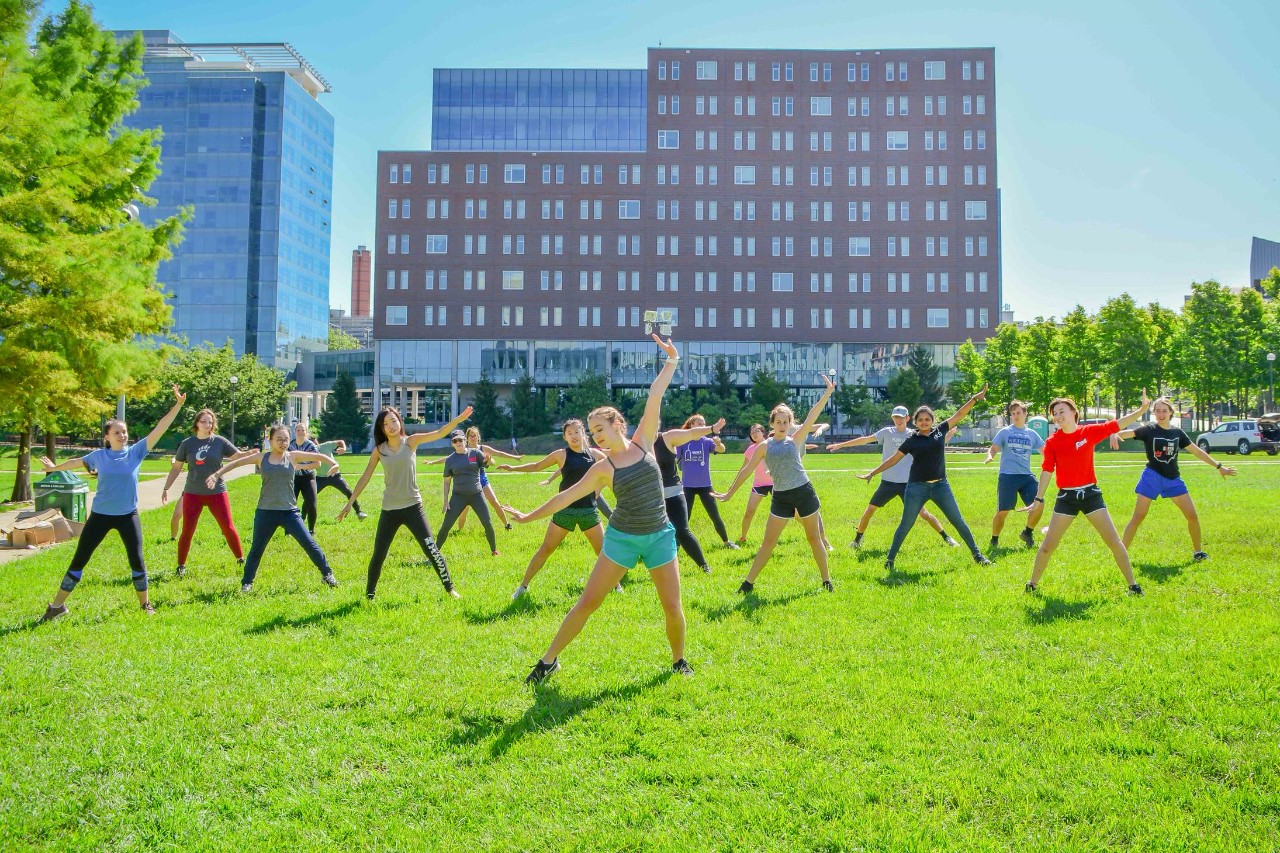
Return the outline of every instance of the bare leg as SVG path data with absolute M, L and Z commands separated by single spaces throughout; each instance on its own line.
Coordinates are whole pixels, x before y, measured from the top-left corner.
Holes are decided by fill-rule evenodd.
M 602 553 L 603 546 L 604 532 L 603 525 L 599 524 L 583 532 L 594 550 L 597 557 Z
M 800 522 L 804 529 L 823 581 L 829 583 L 830 577 L 827 552 L 822 536 L 820 517 L 820 513 L 814 513 L 809 516 L 801 518 Z
M 484 496 L 488 502 L 496 511 L 500 521 L 505 528 L 510 526 L 508 519 L 493 490 L 491 485 L 486 485 L 483 489 Z
M 1134 578 L 1127 550 L 1119 534 L 1116 530 L 1108 511 L 1105 508 L 1086 515 L 1086 519 L 1090 522 L 1110 549 L 1129 586 L 1133 586 L 1136 582 Z
M 789 518 L 782 518 L 769 513 L 764 536 L 761 544 L 746 578 L 747 582 L 753 583 L 769 559 L 782 531 L 790 520 Z
M 1126 526 L 1121 540 L 1127 550 L 1130 546 L 1137 531 L 1147 516 L 1152 502 L 1150 498 L 1139 495 L 1131 518 Z
M 680 580 L 677 559 L 649 571 L 664 612 L 666 633 L 671 650 L 673 664 L 684 658 L 685 650 L 686 623 L 682 608 L 680 589 Z
M 1038 549 L 1035 557 L 1033 570 L 1030 582 L 1033 586 L 1038 584 L 1052 554 L 1075 519 L 1074 515 L 1053 513 L 1047 532 Z
M 1003 510 L 996 513 L 993 519 L 992 526 L 992 532 L 991 534 L 993 539 L 998 538 L 1002 531 L 1007 517 L 1009 514 L 1010 510 Z
M 1201 530 L 1197 512 L 1189 493 L 1169 499 L 1182 511 L 1187 521 L 1194 552 L 1200 552 L 1202 548 Z
M 1043 515 L 1045 506 L 1043 502 L 1034 502 L 1028 514 L 1026 525 L 1026 529 L 1034 531 Z
M 751 489 L 749 493 L 747 505 L 742 522 L 739 542 L 745 541 L 758 506 L 763 497 Z
M 535 576 L 543 567 L 547 559 L 557 548 L 567 535 L 569 531 L 553 523 L 549 523 L 545 533 L 543 541 L 528 563 L 523 577 L 520 582 L 520 586 L 527 588 Z
M 580 598 L 566 615 L 552 642 L 541 659 L 543 663 L 551 663 L 559 654 L 581 631 L 587 620 L 624 576 L 628 570 L 602 555 L 597 558 Z
M 918 517 L 923 520 L 938 533 L 944 533 L 944 529 L 940 520 L 926 509 L 922 507 Z
M 868 505 L 857 525 L 856 532 L 859 534 L 864 534 L 873 516 L 879 508 L 873 505 Z

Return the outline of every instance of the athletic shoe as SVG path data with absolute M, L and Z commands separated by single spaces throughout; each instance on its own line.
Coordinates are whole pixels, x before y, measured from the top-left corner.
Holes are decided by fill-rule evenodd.
M 367 592 L 366 595 L 366 600 L 369 602 L 373 602 L 375 599 L 375 593 L 371 593 Z
M 862 535 L 858 534 L 853 542 L 852 542 L 850 547 L 858 551 L 861 547 L 862 541 Z
M 496 557 L 500 556 L 500 552 L 498 550 L 493 550 L 490 555 Z
M 322 581 L 331 588 L 338 586 L 338 582 L 333 573 L 329 573 L 322 576 Z
M 673 664 L 672 669 L 675 674 L 682 675 L 693 675 L 694 671 L 684 658 L 682 658 Z
M 894 560 L 890 559 L 886 559 L 884 566 L 885 571 L 891 574 L 894 572 Z
M 368 516 L 367 513 L 361 512 L 357 512 L 357 516 L 358 520 L 362 521 L 366 520 Z
M 155 615 L 155 608 L 152 602 L 148 601 L 141 604 L 141 609 L 148 615 Z
M 943 537 L 944 544 L 950 547 L 956 547 L 960 544 L 954 539 L 947 534 L 943 534 L 942 539 Z
M 988 566 L 992 565 L 991 560 L 987 557 L 979 552 L 978 552 L 973 555 L 975 563 L 982 566 Z
M 726 541 L 724 544 L 727 549 L 734 550 L 739 550 L 740 546 L 736 543 L 731 541 Z
M 528 589 L 525 585 L 518 585 L 510 597 L 513 601 L 518 599 L 527 593 Z
M 1128 587 L 1128 593 L 1132 595 L 1139 596 L 1144 595 L 1144 591 L 1140 585 L 1135 583 Z
M 48 604 L 44 614 L 39 621 L 42 623 L 50 622 L 67 615 L 70 609 L 64 604 L 60 605 Z
M 822 586 L 825 591 L 833 593 L 834 591 L 834 586 L 831 580 L 825 580 L 822 582 Z
M 510 531 L 513 529 L 513 525 L 509 522 L 505 524 L 505 530 Z
M 242 568 L 244 568 L 243 567 L 245 563 L 245 559 L 246 558 L 242 557 L 236 560 L 237 565 Z
M 615 585 L 614 592 L 619 593 L 625 593 L 625 589 L 620 582 Z
M 754 584 L 749 581 L 746 580 L 742 581 L 738 590 L 739 593 L 744 595 L 753 592 L 754 588 Z
M 536 685 L 543 681 L 560 668 L 558 657 L 550 663 L 543 663 L 540 659 L 535 665 L 531 672 L 525 679 L 525 683 L 529 685 Z
M 833 545 L 828 541 L 824 541 L 824 547 L 828 553 L 833 553 L 835 549 Z
M 707 574 L 710 574 L 712 570 L 710 566 L 706 564 L 701 566 L 702 571 Z
M 1038 588 L 1036 584 L 1028 581 L 1025 585 L 1024 590 L 1027 594 L 1032 594 L 1036 593 Z
M 244 583 L 241 587 L 241 593 L 247 593 L 252 592 L 253 588 L 253 583 Z
M 1031 528 L 1024 528 L 1018 537 L 1028 548 L 1032 548 L 1036 547 L 1034 537 Z
M 990 540 L 989 546 L 989 550 L 994 551 L 999 547 L 999 541 L 998 537 L 993 536 Z
M 1203 551 L 1197 551 L 1193 553 L 1193 560 L 1196 562 L 1201 562 L 1208 559 L 1209 555 Z
M 455 599 L 459 599 L 463 596 L 454 588 L 450 588 L 446 591 L 451 597 Z
M 176 567 L 175 575 L 180 578 L 186 576 L 186 569 L 185 565 L 180 565 Z

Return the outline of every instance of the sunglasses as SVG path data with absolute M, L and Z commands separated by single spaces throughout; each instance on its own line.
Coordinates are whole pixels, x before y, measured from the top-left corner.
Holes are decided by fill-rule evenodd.
M 451 443 L 463 443 L 464 439 L 460 438 L 456 438 L 451 440 Z

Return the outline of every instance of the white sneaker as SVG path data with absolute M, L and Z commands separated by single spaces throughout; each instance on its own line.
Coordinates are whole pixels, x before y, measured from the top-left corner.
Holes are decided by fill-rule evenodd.
M 528 590 L 526 586 L 520 584 L 511 595 L 511 599 L 514 601 L 518 599 L 522 596 L 526 594 Z
M 620 593 L 624 593 L 625 591 L 620 581 L 614 588 L 614 592 Z

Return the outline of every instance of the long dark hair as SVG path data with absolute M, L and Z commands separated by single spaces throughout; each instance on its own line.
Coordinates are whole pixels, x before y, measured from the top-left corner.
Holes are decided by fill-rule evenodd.
M 105 449 L 110 447 L 109 441 L 107 437 L 110 431 L 117 425 L 125 427 L 127 431 L 127 426 L 124 421 L 116 419 L 109 419 L 104 423 L 102 430 L 102 445 Z
M 375 448 L 387 443 L 388 438 L 384 430 L 384 424 L 385 420 L 388 415 L 395 415 L 401 423 L 401 434 L 403 438 L 403 420 L 396 409 L 388 406 L 382 408 L 376 417 L 373 430 Z

